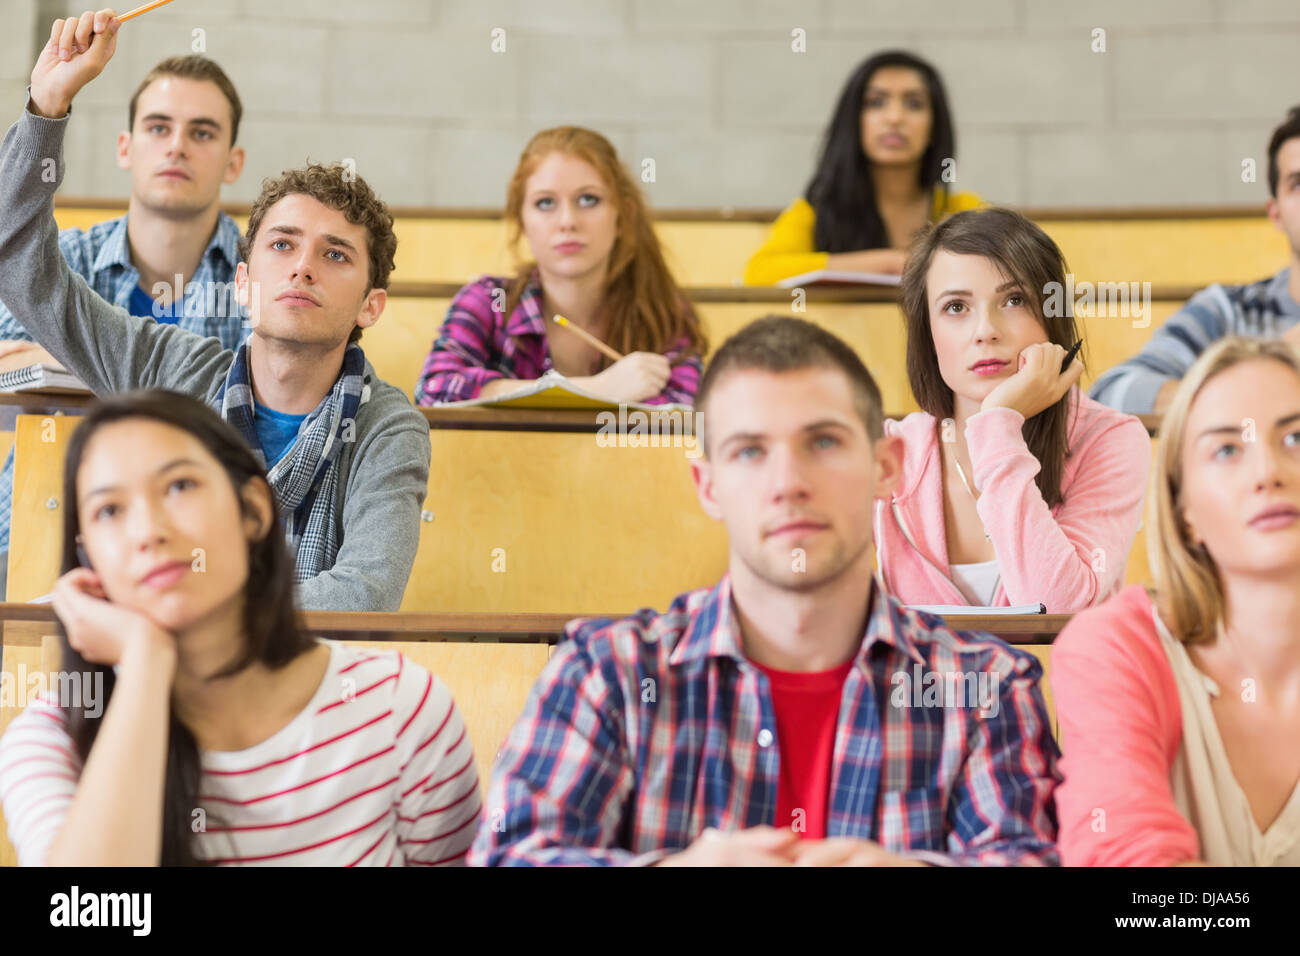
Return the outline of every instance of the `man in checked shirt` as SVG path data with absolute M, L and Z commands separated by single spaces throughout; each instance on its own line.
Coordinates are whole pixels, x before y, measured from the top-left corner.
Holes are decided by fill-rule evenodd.
M 741 330 L 718 351 L 702 379 L 696 402 L 705 417 L 705 457 L 691 464 L 700 503 L 729 532 L 729 571 L 716 586 L 681 594 L 663 615 L 647 609 L 622 620 L 574 621 L 545 669 L 495 764 L 481 825 L 469 857 L 471 865 L 620 864 L 786 865 L 1055 864 L 1057 753 L 1040 689 L 1038 661 L 985 634 L 952 631 L 938 618 L 907 610 L 882 590 L 873 570 L 872 518 L 875 499 L 888 497 L 902 470 L 902 439 L 883 437 L 880 392 L 856 354 L 835 336 L 799 319 L 766 317 Z

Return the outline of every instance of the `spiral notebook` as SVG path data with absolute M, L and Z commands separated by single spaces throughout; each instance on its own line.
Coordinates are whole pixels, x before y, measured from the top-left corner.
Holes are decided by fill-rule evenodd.
M 59 366 L 44 364 L 37 364 L 8 372 L 0 373 L 0 392 L 77 392 L 88 393 L 91 391 L 76 376 Z

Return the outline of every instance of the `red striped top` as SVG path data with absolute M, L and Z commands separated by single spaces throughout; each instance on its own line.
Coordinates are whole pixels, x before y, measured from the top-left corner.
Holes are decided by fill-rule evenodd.
M 290 723 L 262 743 L 238 752 L 202 751 L 199 805 L 192 821 L 196 855 L 226 865 L 463 865 L 480 809 L 477 771 L 466 727 L 444 683 L 397 652 L 354 647 L 327 640 L 332 652 L 326 674 L 311 701 Z M 20 865 L 39 864 L 46 855 L 74 797 L 81 769 L 61 711 L 51 697 L 32 702 L 10 725 L 0 742 L 0 800 Z

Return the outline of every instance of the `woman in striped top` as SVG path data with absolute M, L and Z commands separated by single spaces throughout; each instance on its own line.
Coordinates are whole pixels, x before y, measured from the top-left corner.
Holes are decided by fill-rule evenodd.
M 506 218 L 512 227 L 511 248 L 525 235 L 535 261 L 524 263 L 513 278 L 485 276 L 463 288 L 452 302 L 415 389 L 416 404 L 426 405 L 504 394 L 554 369 L 587 390 L 615 402 L 692 403 L 707 342 L 693 310 L 667 268 L 644 198 L 610 143 L 600 134 L 579 127 L 560 127 L 539 132 L 526 147 L 507 190 Z M 558 313 L 624 355 L 613 362 L 573 331 L 551 321 Z
M 480 803 L 472 750 L 460 715 L 442 682 L 396 653 L 358 649 L 315 639 L 301 630 L 294 612 L 294 566 L 281 532 L 276 503 L 257 461 L 235 431 L 200 402 L 157 390 L 114 397 L 97 406 L 74 433 L 67 452 L 64 481 L 63 573 L 53 593 L 65 651 L 57 690 L 29 703 L 0 740 L 0 800 L 21 865 L 247 864 L 338 865 L 461 864 L 472 838 Z

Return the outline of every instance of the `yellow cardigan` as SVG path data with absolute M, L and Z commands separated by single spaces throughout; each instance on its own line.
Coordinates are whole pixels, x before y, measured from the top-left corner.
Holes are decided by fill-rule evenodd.
M 767 240 L 748 262 L 744 276 L 745 283 L 751 285 L 770 285 L 790 277 L 825 268 L 829 253 L 814 251 L 815 211 L 805 199 L 801 198 L 792 203 L 775 221 Z M 943 193 L 936 189 L 933 218 L 936 221 L 957 212 L 978 208 L 983 203 L 976 194 L 958 192 L 949 194 L 946 205 L 942 201 Z

